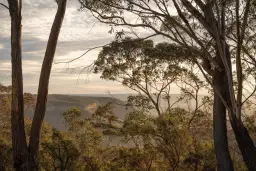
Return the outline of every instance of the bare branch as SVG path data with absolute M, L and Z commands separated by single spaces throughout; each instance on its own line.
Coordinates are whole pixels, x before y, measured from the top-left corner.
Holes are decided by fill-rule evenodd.
M 55 62 L 54 64 L 58 64 L 65 63 L 65 64 L 70 63 L 81 58 L 91 51 L 96 49 L 99 48 L 105 47 L 106 46 L 111 44 L 109 43 L 107 44 L 98 46 L 91 48 L 90 48 L 81 55 L 80 56 L 68 61 L 59 62 Z
M 135 107 L 133 105 L 127 104 L 123 104 L 115 102 L 112 102 L 116 105 L 127 107 L 129 106 L 130 107 Z M 116 99 L 118 98 L 113 95 L 108 91 L 108 93 L 112 98 Z
M 0 3 L 0 5 L 4 7 L 9 10 L 9 7 L 6 5 L 2 3 Z
M 65 63 L 65 64 L 70 63 L 81 58 L 91 51 L 96 49 L 105 47 L 111 44 L 112 43 L 109 43 L 107 44 L 94 47 L 88 49 L 81 55 L 80 56 L 68 61 L 59 62 L 55 62 L 54 64 L 58 64 Z M 135 40 L 127 41 L 127 43 L 136 41 L 142 41 L 144 40 L 155 36 L 159 34 L 153 34 L 151 35 L 150 35 L 146 37 Z
M 256 85 L 254 83 L 254 87 L 253 90 L 249 96 L 247 97 L 246 98 L 242 103 L 241 105 L 243 105 L 245 103 L 255 94 L 256 90 Z
M 77 80 L 77 84 L 78 84 L 79 78 L 82 73 L 87 69 L 88 73 L 91 72 L 94 67 L 94 63 L 95 64 L 93 61 L 92 63 L 82 68 L 83 69 L 79 72 Z

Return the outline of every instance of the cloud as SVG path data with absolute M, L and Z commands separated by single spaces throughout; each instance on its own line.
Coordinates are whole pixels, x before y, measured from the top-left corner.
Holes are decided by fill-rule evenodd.
M 22 47 L 23 69 L 24 91 L 34 93 L 36 93 L 42 63 L 51 27 L 57 8 L 56 0 L 23 0 L 22 21 Z M 110 27 L 100 23 L 85 11 L 78 11 L 79 5 L 73 1 L 68 1 L 66 13 L 60 34 L 54 62 L 67 61 L 81 55 L 86 49 L 97 46 L 106 44 L 113 40 L 114 37 L 108 33 Z M 79 75 L 80 70 L 85 66 L 93 62 L 96 58 L 100 49 L 97 49 L 89 53 L 81 59 L 67 65 L 63 64 L 54 64 L 52 70 L 50 82 L 50 93 L 67 93 L 82 94 L 105 93 L 108 91 L 112 91 L 121 93 L 127 91 L 123 86 L 114 82 L 108 82 L 100 79 L 99 75 L 91 74 L 83 74 Z M 11 66 L 10 29 L 10 18 L 8 10 L 0 8 L 0 76 L 0 82 L 4 84 L 11 84 Z M 70 72 L 71 68 L 76 68 L 75 72 Z M 0 0 L 1 3 L 8 3 L 4 0 Z
M 22 21 L 22 47 L 23 69 L 24 91 L 27 92 L 36 93 L 42 63 L 48 38 L 57 8 L 56 0 L 23 0 Z M 86 11 L 78 11 L 79 5 L 74 1 L 68 1 L 66 13 L 61 30 L 55 56 L 54 62 L 68 61 L 77 57 L 84 53 L 86 49 L 106 44 L 110 42 L 114 39 L 114 35 L 109 34 L 110 26 L 100 23 Z M 82 58 L 71 63 L 67 64 L 53 64 L 50 82 L 49 93 L 76 94 L 83 94 L 106 93 L 109 91 L 112 93 L 131 93 L 131 91 L 118 83 L 110 81 L 105 81 L 101 79 L 99 74 L 95 74 L 84 72 L 80 75 L 79 74 L 82 68 L 90 64 L 96 59 L 100 49 L 96 49 L 87 54 Z M 0 78 L 0 82 L 4 84 L 11 84 L 11 70 L 10 25 L 10 18 L 8 10 L 0 8 Z M 151 33 L 149 30 L 144 30 L 136 28 L 136 32 L 139 32 L 139 36 L 145 36 Z M 163 41 L 163 37 L 160 36 L 153 39 L 157 42 Z M 6 0 L 0 0 L 0 2 L 6 4 Z

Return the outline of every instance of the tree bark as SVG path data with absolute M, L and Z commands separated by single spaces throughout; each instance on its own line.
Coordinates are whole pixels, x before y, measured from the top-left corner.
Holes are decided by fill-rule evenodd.
M 253 141 L 250 136 L 247 129 L 243 124 L 240 117 L 236 117 L 238 116 L 240 116 L 235 113 L 233 113 L 229 116 L 231 116 L 230 121 L 238 146 L 242 154 L 243 159 L 249 171 L 256 171 L 256 148 Z M 224 89 L 225 94 L 224 92 L 223 96 L 228 105 L 230 109 L 234 108 L 232 105 L 230 97 L 230 92 L 228 88 L 228 85 L 226 85 Z M 229 62 L 230 70 L 231 68 L 231 58 L 230 53 L 228 47 L 228 45 L 226 45 L 226 55 L 227 59 Z M 228 84 L 227 80 L 223 85 L 226 84 Z M 237 108 L 237 110 L 241 110 L 241 108 Z M 242 112 L 240 111 L 235 111 L 240 113 Z
M 23 89 L 22 66 L 22 53 L 21 49 L 22 45 L 21 40 L 22 27 L 21 22 L 22 18 L 21 14 L 22 4 L 22 0 L 8 0 L 9 6 L 9 10 L 11 18 L 11 39 L 12 83 L 12 98 L 11 113 L 12 135 L 12 142 L 13 154 L 14 166 L 15 170 L 20 171 L 28 171 L 32 170 L 36 167 L 37 169 L 35 158 L 38 151 L 39 147 L 40 132 L 45 112 L 47 99 L 49 79 L 53 60 L 60 30 L 65 13 L 67 0 L 60 0 L 58 3 L 58 8 L 49 38 L 46 51 L 42 68 L 41 73 L 39 84 L 37 101 L 35 113 L 33 120 L 32 125 L 29 148 L 28 148 L 26 140 L 25 128 L 24 123 L 24 106 Z
M 38 91 L 36 106 L 32 124 L 29 148 L 30 155 L 34 163 L 34 165 L 36 165 L 37 155 L 39 147 L 40 133 L 41 128 L 43 120 L 45 115 L 47 100 L 50 74 L 57 44 L 58 38 L 64 17 L 65 13 L 67 0 L 60 0 L 58 3 L 58 9 L 52 26 L 46 50 L 44 59 L 41 70 L 41 75 L 40 75 Z
M 11 18 L 11 51 L 12 73 L 12 95 L 11 114 L 12 136 L 12 146 L 13 152 L 14 168 L 19 171 L 20 170 L 27 170 L 26 161 L 28 154 L 26 138 L 24 126 L 24 108 L 23 89 L 22 66 L 22 59 L 21 46 L 22 48 L 21 37 L 22 27 L 21 22 L 22 18 L 21 13 L 21 7 L 22 9 L 21 3 L 23 2 L 16 0 L 8 0 L 9 6 L 9 10 Z
M 238 145 L 243 157 L 243 159 L 249 171 L 256 171 L 256 150 L 255 145 L 248 132 L 248 131 L 242 122 L 238 123 L 232 122 L 234 123 L 231 123 Z
M 214 95 L 213 116 L 213 126 L 214 144 L 217 163 L 217 167 L 218 171 L 232 171 L 234 170 L 232 161 L 230 155 L 228 145 L 227 129 L 226 124 L 226 108 L 220 98 L 215 92 Z M 225 90 L 222 86 L 226 84 L 225 76 L 222 72 L 218 72 L 216 69 L 213 74 L 213 84 L 215 87 L 216 91 L 220 92 L 220 94 L 225 94 Z

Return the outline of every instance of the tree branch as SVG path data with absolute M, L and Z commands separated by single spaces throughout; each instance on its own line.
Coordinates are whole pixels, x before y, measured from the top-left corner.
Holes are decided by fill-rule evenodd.
M 2 3 L 0 3 L 0 5 L 4 7 L 9 10 L 9 7 L 6 5 Z
M 239 8 L 240 1 L 238 0 L 236 0 L 236 10 L 235 8 L 236 14 L 236 19 L 237 25 L 236 23 L 237 43 L 237 48 L 236 61 L 237 79 L 238 86 L 237 87 L 237 106 L 239 110 L 236 112 L 239 112 L 239 113 L 238 117 L 241 118 L 240 112 L 239 111 L 241 111 L 242 99 L 243 81 L 242 76 L 242 72 L 241 55 L 241 46 L 243 41 L 241 37 L 240 28 Z

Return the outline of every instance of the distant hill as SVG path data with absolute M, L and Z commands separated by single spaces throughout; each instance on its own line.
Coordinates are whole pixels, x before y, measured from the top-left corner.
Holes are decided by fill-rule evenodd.
M 132 111 L 131 107 L 127 109 L 125 105 L 126 100 L 129 95 L 136 95 L 134 94 L 111 94 L 113 95 L 105 94 L 75 94 L 63 95 L 53 94 L 48 96 L 47 108 L 46 110 L 45 121 L 52 125 L 54 127 L 58 129 L 63 131 L 67 130 L 62 114 L 72 107 L 77 107 L 81 110 L 82 114 L 86 117 L 91 117 L 92 115 L 99 106 L 107 104 L 108 102 L 112 102 L 114 105 L 114 112 L 120 119 L 124 119 L 126 114 Z M 172 94 L 170 100 L 171 104 L 175 104 L 173 107 L 182 107 L 188 109 L 188 104 L 192 110 L 195 105 L 195 101 L 192 100 L 188 103 L 184 101 L 180 101 L 179 103 L 175 103 L 180 95 L 178 94 Z M 33 117 L 33 109 L 30 108 L 25 110 L 25 115 L 32 119 Z M 161 109 L 163 110 L 167 107 L 167 103 L 161 100 Z M 151 110 L 151 115 L 156 115 L 156 110 Z M 199 96 L 199 102 L 203 97 L 204 96 Z
M 74 95 L 49 95 L 48 98 L 46 113 L 45 117 L 45 121 L 52 125 L 54 127 L 58 129 L 63 131 L 67 130 L 62 114 L 64 112 L 73 107 L 77 107 L 81 110 L 82 114 L 86 117 L 91 117 L 92 115 L 99 106 L 107 104 L 109 102 L 113 102 L 114 106 L 114 112 L 120 119 L 124 119 L 126 114 L 131 111 L 132 111 L 132 108 L 127 108 L 124 106 L 125 102 L 116 98 L 112 97 L 90 96 L 86 95 L 82 96 Z M 25 110 L 25 115 L 30 118 L 32 119 L 33 117 L 33 109 L 30 108 Z

